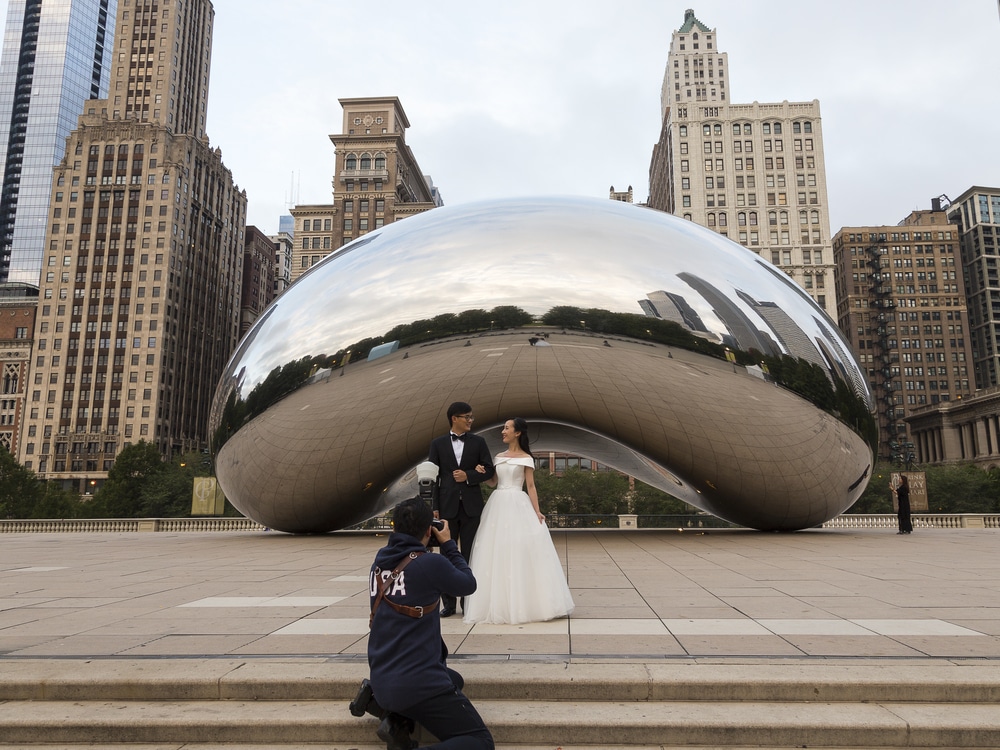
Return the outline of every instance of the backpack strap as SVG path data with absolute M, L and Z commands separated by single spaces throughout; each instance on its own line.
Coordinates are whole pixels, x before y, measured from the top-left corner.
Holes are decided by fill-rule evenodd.
M 422 618 L 424 614 L 438 607 L 440 599 L 436 599 L 432 604 L 414 607 L 395 603 L 388 598 L 388 591 L 406 566 L 413 560 L 426 553 L 414 551 L 405 557 L 388 576 L 385 581 L 381 581 L 381 570 L 377 567 L 375 572 L 379 582 L 378 592 L 372 605 L 369 622 L 369 627 L 371 627 L 377 607 L 383 601 L 397 612 L 415 618 Z

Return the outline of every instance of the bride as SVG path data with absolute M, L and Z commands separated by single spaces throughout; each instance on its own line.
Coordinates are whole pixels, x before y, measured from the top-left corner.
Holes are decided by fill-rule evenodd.
M 526 420 L 519 418 L 507 420 L 502 430 L 502 440 L 508 449 L 495 457 L 496 477 L 486 483 L 498 487 L 491 494 L 483 512 L 480 525 L 472 547 L 470 564 L 477 580 L 477 591 L 467 598 L 463 609 L 465 623 L 497 623 L 512 624 L 549 620 L 568 615 L 575 607 L 556 551 L 539 507 L 534 481 L 534 460 L 529 448 Z

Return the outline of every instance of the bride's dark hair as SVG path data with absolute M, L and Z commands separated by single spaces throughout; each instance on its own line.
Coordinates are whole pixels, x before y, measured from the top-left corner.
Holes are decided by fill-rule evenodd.
M 524 418 L 516 417 L 512 419 L 515 432 L 520 433 L 518 437 L 519 448 L 533 458 L 535 458 L 529 447 L 529 439 L 527 434 L 528 424 Z

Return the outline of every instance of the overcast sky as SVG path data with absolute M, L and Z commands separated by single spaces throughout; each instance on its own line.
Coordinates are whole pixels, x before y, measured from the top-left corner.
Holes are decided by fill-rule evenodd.
M 745 0 L 505 0 L 495 3 L 448 0 L 368 3 L 326 0 L 215 0 L 215 34 L 207 132 L 248 197 L 248 222 L 271 234 L 291 203 L 330 203 L 334 160 L 329 134 L 342 132 L 341 97 L 399 96 L 411 124 L 406 139 L 424 173 L 432 177 L 447 205 L 497 197 L 566 194 L 606 197 L 609 187 L 634 187 L 636 203 L 647 199 L 649 156 L 660 130 L 660 90 L 672 32 L 682 25 L 686 7 L 718 35 L 718 49 L 728 54 L 732 103 L 820 100 L 833 233 L 843 226 L 893 224 L 942 193 L 954 198 L 973 185 L 1000 186 L 1000 17 L 997 0 Z

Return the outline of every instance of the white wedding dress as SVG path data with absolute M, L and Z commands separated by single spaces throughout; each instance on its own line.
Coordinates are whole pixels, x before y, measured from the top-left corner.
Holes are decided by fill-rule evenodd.
M 477 591 L 466 598 L 463 610 L 465 623 L 495 623 L 512 624 L 549 620 L 568 615 L 574 608 L 574 603 L 547 526 L 539 521 L 527 493 L 523 489 L 525 467 L 535 467 L 531 457 L 512 458 L 498 455 L 495 459 L 498 484 L 486 504 L 472 548 L 470 564 L 477 581 Z

